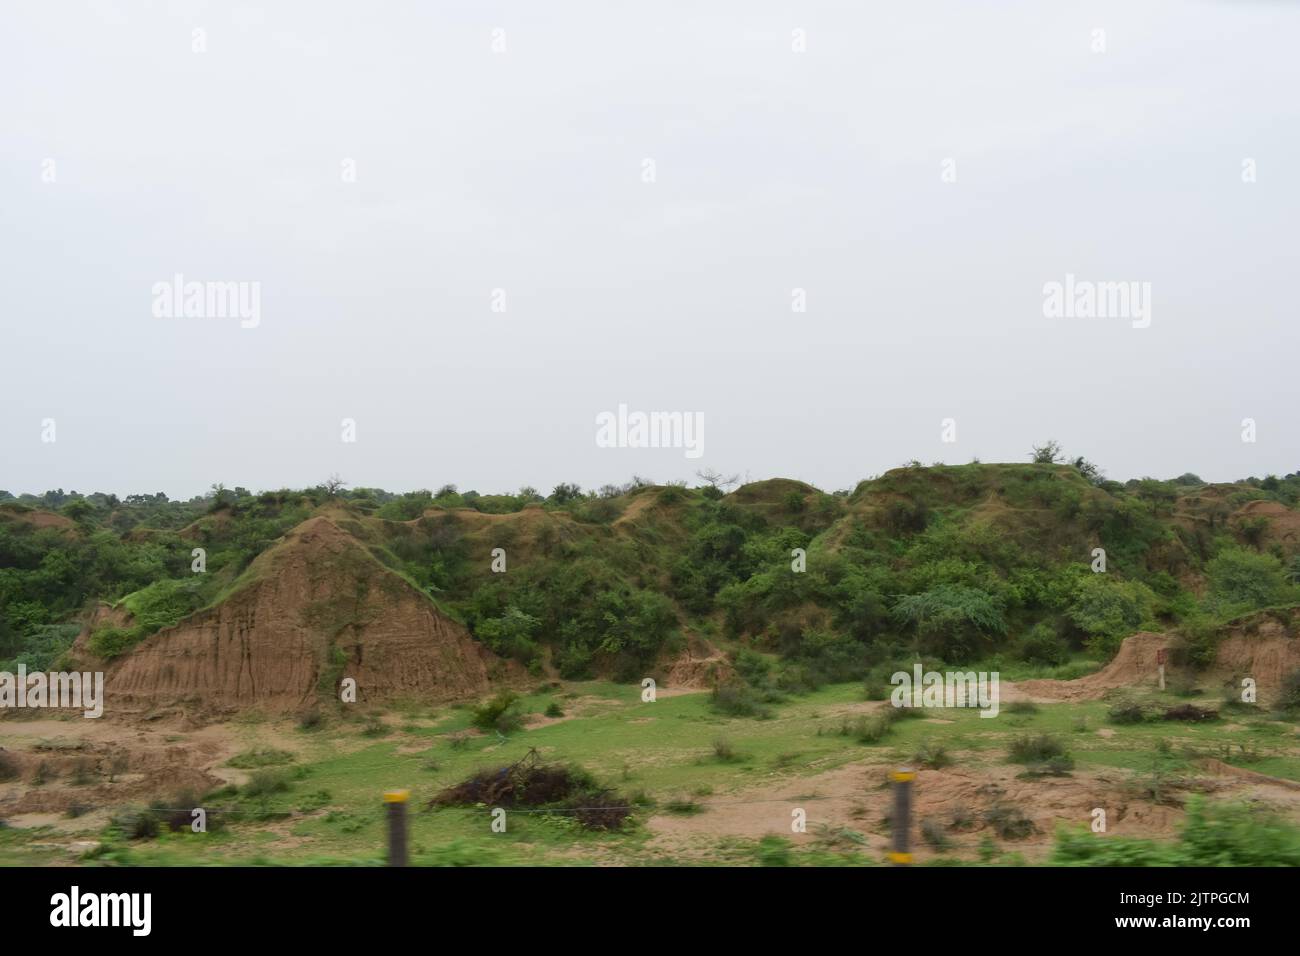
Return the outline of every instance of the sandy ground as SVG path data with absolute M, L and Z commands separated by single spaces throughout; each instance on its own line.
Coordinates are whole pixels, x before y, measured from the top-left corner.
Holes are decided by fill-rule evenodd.
M 914 848 L 918 862 L 944 854 L 973 859 L 982 836 L 993 831 L 985 815 L 1014 809 L 1033 823 L 1035 833 L 1021 838 L 996 839 L 1000 850 L 1020 853 L 1031 862 L 1043 860 L 1049 854 L 1058 825 L 1091 826 L 1096 808 L 1106 811 L 1107 834 L 1146 838 L 1171 836 L 1185 815 L 1177 806 L 1152 801 L 1124 771 L 1077 771 L 1068 776 L 1018 779 L 1024 768 L 1006 763 L 919 770 L 914 786 L 914 820 L 941 824 L 954 848 L 941 854 L 925 844 Z M 705 811 L 691 816 L 659 815 L 649 820 L 654 850 L 686 858 L 712 856 L 717 840 L 729 838 L 758 839 L 770 835 L 786 837 L 795 844 L 856 845 L 853 833 L 863 838 L 860 850 L 878 860 L 889 848 L 889 821 L 893 798 L 889 775 L 895 765 L 866 759 L 816 775 L 699 799 Z M 1244 797 L 1294 818 L 1300 815 L 1300 785 L 1213 762 L 1198 779 L 1183 782 L 1189 789 L 1231 797 Z M 797 808 L 806 812 L 806 832 L 792 832 L 793 813 Z

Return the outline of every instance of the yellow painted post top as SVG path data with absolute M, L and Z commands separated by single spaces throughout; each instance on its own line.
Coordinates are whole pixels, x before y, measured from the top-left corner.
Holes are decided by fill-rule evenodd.
M 409 800 L 410 790 L 398 790 L 388 791 L 384 793 L 384 803 L 404 803 Z
M 916 776 L 915 771 L 909 770 L 901 770 L 891 773 L 891 779 L 896 782 L 908 782 L 914 780 Z
M 910 864 L 914 861 L 911 853 L 891 852 L 888 855 L 889 860 L 896 864 Z

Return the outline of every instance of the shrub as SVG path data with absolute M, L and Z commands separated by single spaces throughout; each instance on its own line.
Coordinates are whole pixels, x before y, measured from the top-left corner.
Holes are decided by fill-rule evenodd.
M 726 739 L 720 738 L 714 742 L 713 747 L 714 755 L 717 760 L 724 763 L 730 763 L 738 761 L 740 759 L 732 744 Z
M 1067 752 L 1063 744 L 1053 736 L 1045 734 L 1034 736 L 1022 736 L 1012 742 L 1009 749 L 1009 758 L 1011 762 L 1028 764 L 1033 763 L 1043 763 L 1054 758 L 1067 757 Z
M 920 829 L 922 839 L 925 843 L 938 850 L 945 850 L 951 846 L 952 842 L 947 835 L 944 826 L 938 821 L 931 818 L 921 820 Z
M 1146 708 L 1139 702 L 1129 699 L 1121 699 L 1112 705 L 1107 712 L 1107 717 L 1110 722 L 1118 724 L 1134 724 L 1143 722 L 1146 718 Z
M 1007 804 L 997 804 L 985 811 L 984 820 L 996 832 L 999 838 L 1006 840 L 1022 839 L 1037 832 L 1037 828 L 1018 806 Z
M 1283 679 L 1279 697 L 1279 709 L 1286 711 L 1300 710 L 1300 669 L 1289 672 Z
M 1021 637 L 1016 649 L 1018 657 L 1026 662 L 1054 666 L 1066 663 L 1069 658 L 1069 649 L 1066 641 L 1057 634 L 1052 626 L 1045 622 L 1040 622 Z
M 704 812 L 704 805 L 685 797 L 679 797 L 671 799 L 665 803 L 664 808 L 666 812 L 676 815 L 695 815 Z
M 1261 554 L 1245 549 L 1232 547 L 1223 549 L 1206 567 L 1209 583 L 1208 603 L 1220 614 L 1227 616 L 1269 606 L 1282 600 L 1286 589 L 1282 563 L 1271 554 Z
M 850 724 L 846 722 L 841 728 L 841 735 L 851 736 L 861 744 L 875 744 L 881 742 L 889 733 L 896 718 L 897 709 L 889 707 L 874 715 L 860 717 Z
M 940 769 L 951 764 L 953 760 L 942 744 L 924 743 L 913 757 L 914 762 L 929 769 Z
M 289 779 L 287 774 L 282 771 L 262 769 L 255 772 L 251 775 L 249 782 L 244 785 L 241 792 L 248 797 L 264 797 L 287 791 L 289 787 Z
M 118 627 L 104 626 L 96 629 L 90 636 L 87 646 L 92 653 L 106 660 L 119 656 L 133 646 L 139 638 L 133 630 Z
M 239 754 L 229 760 L 226 765 L 234 768 L 243 769 L 253 769 L 286 764 L 294 761 L 295 755 L 290 752 L 273 748 L 256 748 Z
M 132 840 L 154 839 L 158 836 L 160 828 L 158 818 L 154 811 L 148 808 L 129 808 L 114 814 L 109 825 L 125 839 Z
M 1074 768 L 1074 760 L 1068 756 L 1056 756 L 1043 761 L 1030 763 L 1027 768 L 1019 777 L 1031 779 L 1048 776 L 1055 777 L 1068 776 Z
M 1135 633 L 1152 619 L 1155 600 L 1154 592 L 1139 582 L 1116 581 L 1107 575 L 1089 574 L 1078 582 L 1067 615 L 1073 623 L 1089 637 L 1088 646 L 1107 657 L 1113 656 L 1123 638 Z
M 985 591 L 964 585 L 942 584 L 922 593 L 904 596 L 894 604 L 893 614 L 900 622 L 914 627 L 923 652 L 935 654 L 947 660 L 958 661 L 970 659 L 981 643 L 1006 630 L 1000 602 Z
M 558 702 L 552 701 L 545 710 L 544 715 L 549 718 L 559 718 L 565 716 L 564 711 Z
M 1161 842 L 1112 836 L 1102 841 L 1085 828 L 1063 831 L 1058 837 L 1050 861 L 1055 865 L 1114 866 L 1255 866 L 1300 866 L 1300 827 L 1256 807 L 1240 804 L 1209 804 L 1200 795 L 1192 795 L 1187 801 L 1187 818 L 1176 842 Z
M 474 708 L 471 719 L 474 726 L 486 730 L 495 730 L 504 734 L 519 730 L 523 723 L 522 715 L 519 711 L 517 695 L 507 690 L 499 693 L 494 697 Z
M 1193 704 L 1184 704 L 1167 709 L 1164 713 L 1164 719 L 1195 722 L 1218 719 L 1218 711 L 1199 707 Z
M 785 867 L 793 865 L 791 853 L 791 845 L 787 839 L 773 835 L 767 835 L 760 840 L 757 854 L 759 865 L 771 867 Z
M 475 635 L 494 651 L 504 656 L 509 656 L 526 663 L 532 661 L 538 653 L 535 637 L 541 626 L 541 620 L 511 605 L 501 616 L 480 621 L 475 629 Z
M 746 684 L 734 681 L 716 686 L 711 694 L 711 706 L 717 712 L 731 716 L 765 719 L 771 716 L 771 710 L 762 704 L 756 692 Z

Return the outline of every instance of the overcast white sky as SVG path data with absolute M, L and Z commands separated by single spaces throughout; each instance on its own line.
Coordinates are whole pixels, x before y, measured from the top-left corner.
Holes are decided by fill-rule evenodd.
M 315 484 L 335 471 L 351 484 L 405 490 L 451 482 L 482 491 L 689 477 L 702 465 L 755 478 L 794 476 L 833 490 L 907 461 L 1026 460 L 1030 445 L 1052 436 L 1117 478 L 1194 472 L 1216 480 L 1300 470 L 1296 425 L 1300 255 L 1300 7 L 1286 2 L 679 2 L 71 3 L 5 1 L 0 16 L 1 489 L 200 493 L 215 481 L 257 489 Z M 595 417 L 618 406 L 704 415 L 704 458 L 689 461 L 680 449 L 598 449 Z M 152 285 L 173 277 L 261 283 L 261 322 L 154 317 Z M 1043 286 L 1070 273 L 1083 280 L 1151 282 L 1151 321 L 1044 318 Z M 957 443 L 940 442 L 943 418 L 957 420 Z M 806 289 L 807 313 L 791 312 L 791 289 Z M 341 419 L 356 420 L 356 443 L 341 441 Z M 506 290 L 506 313 L 490 310 L 494 288 Z M 1246 417 L 1257 421 L 1257 442 L 1240 440 Z M 806 30 L 806 53 L 792 52 L 793 30 Z M 56 420 L 56 442 L 41 441 L 45 418 Z M 1241 181 L 1246 158 L 1255 160 L 1258 182 Z M 955 159 L 957 182 L 941 180 L 945 159 Z M 193 30 L 206 30 L 206 52 L 193 52 Z M 642 182 L 644 159 L 654 159 L 656 182 Z M 343 160 L 355 160 L 356 182 L 343 182 Z

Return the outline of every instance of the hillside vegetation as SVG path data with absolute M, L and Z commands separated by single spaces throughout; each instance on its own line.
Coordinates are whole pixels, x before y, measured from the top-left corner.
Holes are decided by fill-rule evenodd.
M 413 592 L 497 655 L 540 677 L 635 679 L 658 672 L 693 643 L 722 648 L 734 665 L 735 682 L 761 692 L 797 692 L 883 673 L 920 655 L 931 662 L 1053 668 L 1084 656 L 1108 660 L 1124 637 L 1141 630 L 1177 630 L 1192 663 L 1209 663 L 1225 623 L 1257 610 L 1300 601 L 1300 475 L 1207 485 L 1191 474 L 1172 481 L 1105 482 L 1087 462 L 902 467 L 833 495 L 790 479 L 763 480 L 727 493 L 715 486 L 655 486 L 641 481 L 591 492 L 561 484 L 546 498 L 528 488 L 513 496 L 460 493 L 455 487 L 401 494 L 336 486 L 261 493 L 217 488 L 207 497 L 179 503 L 161 496 L 0 495 L 0 669 L 48 669 L 78 652 L 104 660 L 120 659 L 160 632 L 221 607 L 287 563 L 259 559 L 307 521 L 325 520 L 355 543 L 306 560 L 330 561 L 331 592 L 380 584 L 404 601 Z M 367 628 L 350 601 L 315 597 L 300 617 L 328 639 Z M 193 571 L 195 548 L 205 551 L 205 572 Z M 1105 550 L 1105 573 L 1094 572 L 1097 547 Z M 376 567 L 398 585 L 396 591 L 376 578 Z

